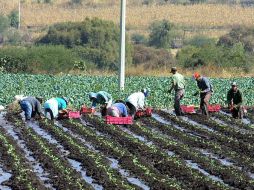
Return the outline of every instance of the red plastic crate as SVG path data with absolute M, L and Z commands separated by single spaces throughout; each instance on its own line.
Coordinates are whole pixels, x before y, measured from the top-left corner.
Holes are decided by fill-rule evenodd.
M 211 112 L 219 112 L 221 110 L 221 106 L 219 105 L 209 105 L 208 107 L 208 111 Z
M 152 108 L 148 107 L 147 109 L 146 107 L 146 116 L 150 116 L 149 117 L 152 115 Z
M 135 117 L 151 117 L 152 113 L 152 108 L 149 107 L 144 110 L 138 110 L 135 115 Z
M 80 118 L 80 116 L 81 116 L 79 111 L 69 111 L 68 114 L 68 118 L 75 119 L 76 118 Z
M 133 124 L 133 120 L 131 116 L 125 117 L 118 117 L 106 116 L 105 119 L 106 123 L 109 124 Z
M 89 108 L 84 105 L 81 107 L 81 112 L 80 110 L 81 114 L 90 114 L 95 112 L 95 109 Z
M 194 105 L 188 105 L 190 106 L 184 105 L 182 105 L 181 108 L 182 112 L 185 113 L 194 113 L 195 111 L 195 110 L 194 107 L 195 109 Z

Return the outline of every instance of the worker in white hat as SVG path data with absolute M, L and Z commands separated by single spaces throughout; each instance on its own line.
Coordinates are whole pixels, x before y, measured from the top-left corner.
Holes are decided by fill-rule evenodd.
M 233 118 L 237 118 L 242 119 L 243 117 L 243 105 L 242 107 L 243 100 L 243 96 L 240 90 L 239 90 L 236 82 L 233 82 L 231 85 L 231 89 L 229 90 L 227 94 L 227 98 L 228 106 L 232 114 L 232 115 Z

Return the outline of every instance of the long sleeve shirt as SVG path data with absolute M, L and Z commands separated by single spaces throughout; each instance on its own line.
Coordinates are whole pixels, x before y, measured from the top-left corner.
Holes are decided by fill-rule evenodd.
M 113 106 L 117 108 L 118 109 L 121 116 L 124 117 L 128 116 L 127 109 L 125 105 L 126 104 L 120 103 L 116 103 L 111 106 Z
M 32 111 L 37 113 L 38 115 L 42 115 L 42 111 L 40 102 L 34 97 L 29 96 L 29 97 L 26 98 L 21 101 L 26 101 L 30 103 L 32 107 Z
M 111 101 L 112 101 L 112 97 L 111 94 L 108 93 L 104 91 L 99 91 L 96 96 L 96 99 L 93 100 L 92 105 L 93 108 L 96 107 L 97 104 L 106 104 Z
M 183 75 L 182 75 L 177 72 L 178 73 L 175 73 L 172 77 L 172 83 L 174 90 L 178 90 L 186 88 L 185 87 L 185 81 Z
M 243 96 L 240 90 L 237 89 L 234 93 L 233 89 L 230 89 L 228 92 L 227 96 L 227 100 L 228 104 L 231 104 L 233 102 L 234 105 L 241 105 L 243 102 Z
M 66 101 L 62 98 L 54 98 L 57 100 L 58 104 L 58 110 L 62 110 L 67 108 L 67 106 Z
M 144 108 L 145 102 L 145 97 L 144 93 L 140 92 L 137 92 L 132 94 L 127 98 L 126 102 L 128 102 L 135 106 L 137 110 L 138 109 L 140 108 L 142 109 Z
M 203 77 L 200 78 L 202 79 L 197 81 L 198 88 L 202 91 L 203 91 L 203 93 L 211 92 L 212 90 L 212 86 L 209 80 L 207 79 L 209 78 Z

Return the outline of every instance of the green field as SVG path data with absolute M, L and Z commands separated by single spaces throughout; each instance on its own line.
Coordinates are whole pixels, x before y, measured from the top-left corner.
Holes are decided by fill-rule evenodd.
M 80 76 L 65 75 L 65 76 L 34 75 L 22 74 L 1 74 L 0 79 L 0 104 L 6 105 L 13 101 L 15 95 L 20 94 L 35 96 L 41 96 L 47 99 L 56 96 L 66 96 L 70 98 L 70 102 L 75 108 L 79 108 L 83 104 L 90 105 L 89 99 L 87 94 L 91 91 L 98 91 L 103 90 L 111 93 L 114 99 L 125 99 L 130 94 L 144 87 L 149 88 L 151 92 L 147 102 L 151 107 L 166 108 L 172 107 L 173 99 L 173 92 L 171 95 L 166 92 L 169 88 L 170 82 L 170 77 L 126 77 L 125 90 L 121 93 L 118 88 L 118 77 Z M 219 79 L 211 79 L 214 89 L 214 93 L 210 101 L 211 104 L 219 103 L 220 104 L 225 105 L 227 91 L 230 87 L 230 83 L 233 81 L 237 81 L 240 90 L 242 90 L 245 100 L 245 104 L 250 106 L 254 104 L 254 97 L 253 88 L 254 78 Z M 197 90 L 196 83 L 193 79 L 187 78 L 186 82 L 187 84 L 185 97 L 182 102 L 182 104 L 195 105 L 199 105 L 199 98 L 192 95 Z

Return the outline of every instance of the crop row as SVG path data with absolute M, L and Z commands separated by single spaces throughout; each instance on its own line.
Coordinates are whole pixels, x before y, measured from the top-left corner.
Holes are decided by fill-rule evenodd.
M 159 122 L 153 119 L 145 119 L 141 121 L 146 125 L 158 130 L 172 138 L 189 145 L 189 146 L 201 149 L 209 150 L 209 152 L 213 153 L 216 155 L 220 155 L 220 157 L 228 158 L 231 161 L 241 167 L 246 171 L 250 171 L 252 172 L 254 171 L 253 164 L 254 163 L 253 159 L 244 155 L 242 155 L 236 152 L 231 150 L 227 147 L 228 143 L 226 144 L 221 144 L 216 141 L 216 139 L 209 138 L 203 137 L 199 135 L 195 135 L 198 133 L 195 133 L 195 128 L 191 133 L 188 131 L 183 131 L 174 127 L 173 124 L 170 124 L 166 125 Z M 175 122 L 173 117 L 172 119 L 173 121 L 181 126 L 181 128 L 187 128 L 191 125 L 190 124 L 178 119 L 175 116 Z M 165 118 L 167 117 L 166 115 Z
M 237 188 L 243 189 L 253 187 L 254 184 L 250 184 L 250 177 L 243 173 L 238 169 L 222 165 L 220 162 L 204 155 L 192 147 L 170 138 L 163 137 L 160 133 L 153 131 L 152 128 L 145 126 L 141 123 L 136 125 L 130 125 L 128 128 L 136 134 L 143 135 L 149 140 L 155 143 L 159 147 L 168 150 L 172 151 L 180 157 L 180 159 L 191 160 L 199 164 L 209 173 L 213 175 L 220 176 L 226 184 L 228 184 Z
M 208 131 L 204 129 L 200 129 L 199 133 L 203 134 L 202 133 L 209 135 L 210 138 L 217 139 L 217 141 L 222 143 L 228 146 L 233 150 L 239 153 L 239 154 L 243 154 L 247 156 L 253 157 L 254 155 L 254 145 L 253 147 L 254 139 L 254 133 L 245 133 L 243 134 L 239 129 L 235 129 L 230 126 L 219 124 L 217 122 L 210 119 L 208 120 L 203 119 L 199 116 L 195 114 L 194 114 L 187 116 L 192 120 L 193 120 L 210 128 L 217 132 L 216 133 L 214 132 Z
M 55 187 L 59 189 L 92 189 L 81 177 L 81 175 L 73 169 L 71 167 L 67 160 L 63 158 L 59 152 L 56 147 L 50 144 L 43 138 L 37 135 L 35 131 L 31 128 L 29 128 L 22 122 L 20 118 L 12 117 L 12 116 L 7 118 L 17 127 L 20 128 L 20 135 L 27 145 L 29 149 L 33 151 L 34 155 L 42 164 L 45 169 L 51 174 L 50 178 Z
M 132 153 L 140 156 L 144 159 L 151 163 L 157 169 L 163 174 L 175 178 L 184 184 L 185 184 L 188 189 L 195 189 L 198 187 L 213 189 L 230 189 L 222 183 L 214 181 L 209 178 L 198 171 L 187 166 L 182 160 L 175 156 L 170 156 L 166 153 L 161 151 L 161 149 L 156 146 L 152 144 L 147 144 L 142 142 L 130 135 L 126 133 L 117 127 L 115 126 L 109 126 L 104 124 L 97 119 L 86 116 L 85 119 L 90 123 L 92 123 L 94 128 L 102 133 L 106 133 L 111 136 L 111 139 L 115 140 L 122 146 L 127 148 Z
M 0 153 L 5 165 L 6 165 L 8 169 L 12 171 L 12 175 L 10 179 L 5 185 L 9 186 L 13 189 L 29 189 L 27 190 L 39 189 L 43 190 L 46 189 L 39 180 L 35 177 L 34 178 L 35 174 L 32 172 L 32 168 L 27 163 L 22 151 L 11 137 L 9 137 L 4 129 L 0 127 Z
M 43 121 L 39 123 L 41 128 L 47 131 L 55 137 L 66 149 L 70 151 L 69 157 L 82 163 L 83 166 L 87 169 L 88 175 L 92 176 L 95 179 L 106 189 L 139 189 L 139 188 L 129 183 L 126 179 L 122 177 L 120 173 L 110 167 L 106 158 L 101 154 L 91 150 L 85 146 L 75 138 L 66 133 L 63 129 L 57 127 L 52 123 Z
M 157 169 L 153 167 L 147 162 L 136 155 L 131 154 L 128 149 L 122 147 L 120 144 L 113 140 L 105 137 L 97 135 L 95 131 L 86 126 L 85 128 L 81 123 L 74 121 L 63 121 L 63 126 L 80 135 L 87 140 L 93 144 L 93 145 L 107 156 L 110 156 L 118 159 L 122 167 L 126 168 L 130 171 L 136 176 L 146 181 L 151 189 L 182 189 L 180 185 L 176 180 L 168 178 L 160 174 Z

